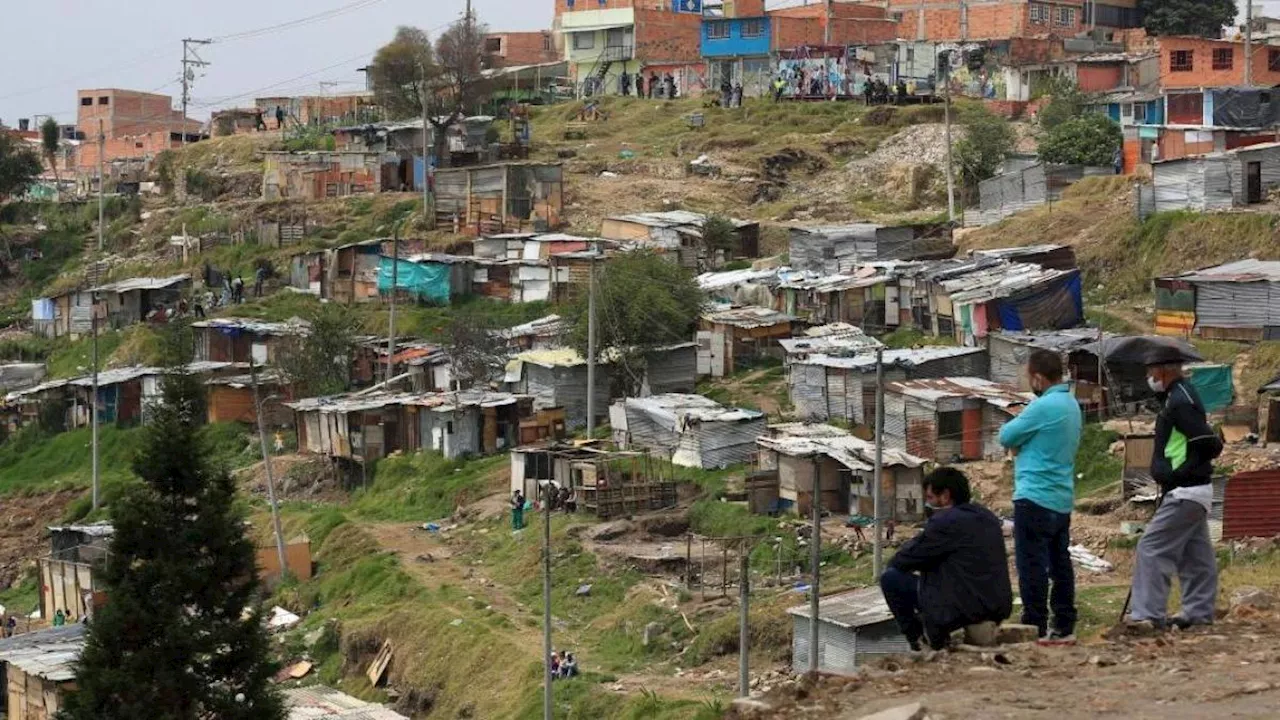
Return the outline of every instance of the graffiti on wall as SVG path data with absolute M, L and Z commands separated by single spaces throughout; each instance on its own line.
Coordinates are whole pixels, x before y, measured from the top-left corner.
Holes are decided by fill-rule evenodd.
M 784 82 L 783 96 L 791 98 L 829 98 L 862 96 L 868 80 L 879 80 L 886 83 L 891 82 L 890 75 L 876 68 L 873 57 L 844 52 L 843 48 L 826 51 L 819 49 L 803 49 L 781 54 L 777 61 L 776 76 Z

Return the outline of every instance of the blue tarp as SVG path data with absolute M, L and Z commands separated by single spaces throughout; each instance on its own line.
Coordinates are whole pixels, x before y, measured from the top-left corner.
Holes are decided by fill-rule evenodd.
M 1081 275 L 1077 271 L 1044 289 L 996 301 L 1001 327 L 1006 330 L 1017 331 L 1047 329 L 1064 329 L 1078 326 L 1084 319 Z
M 1208 412 L 1216 412 L 1230 406 L 1233 400 L 1234 390 L 1232 372 L 1232 367 L 1228 365 L 1197 365 L 1189 367 L 1190 381 L 1202 400 Z
M 419 299 L 438 304 L 448 304 L 451 296 L 451 266 L 441 263 L 415 263 L 400 259 L 396 272 L 396 289 L 409 292 Z M 379 269 L 378 280 L 378 291 L 383 294 L 389 293 L 392 287 L 394 259 L 382 256 Z

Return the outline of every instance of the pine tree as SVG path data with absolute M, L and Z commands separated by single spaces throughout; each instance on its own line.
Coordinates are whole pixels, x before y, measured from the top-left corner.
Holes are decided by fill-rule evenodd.
M 164 403 L 153 409 L 144 444 L 133 466 L 143 482 L 125 492 L 112 508 L 115 531 L 101 576 L 108 599 L 95 614 L 77 668 L 77 691 L 69 696 L 61 720 L 273 720 L 285 717 L 282 700 L 271 684 L 273 670 L 266 631 L 253 603 L 257 586 L 254 547 L 244 533 L 242 518 L 234 506 L 234 483 L 225 469 L 214 467 L 198 432 L 201 386 L 192 376 L 176 372 L 164 380 Z
M 1196 35 L 1213 38 L 1221 37 L 1223 27 L 1234 22 L 1238 13 L 1236 0 L 1140 0 L 1139 7 L 1144 13 L 1144 26 L 1148 33 L 1155 35 Z

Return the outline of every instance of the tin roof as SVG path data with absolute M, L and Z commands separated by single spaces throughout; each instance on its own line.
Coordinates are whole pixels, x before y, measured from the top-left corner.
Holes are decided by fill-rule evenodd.
M 837 595 L 819 598 L 819 606 L 818 615 L 820 620 L 846 628 L 854 629 L 893 620 L 893 616 L 889 609 L 879 588 L 869 587 Z M 797 617 L 810 618 L 810 605 L 806 604 L 787 609 L 788 614 Z
M 870 470 L 874 468 L 875 444 L 858 438 L 839 428 L 830 425 L 794 422 L 769 426 L 770 436 L 758 437 L 757 444 L 785 455 L 797 457 L 825 455 L 853 470 Z M 903 451 L 886 448 L 882 449 L 882 461 L 885 466 L 921 467 L 927 461 Z
M 246 318 L 220 317 L 192 323 L 191 327 L 227 330 L 236 330 L 261 335 L 284 336 L 296 336 L 308 334 L 310 330 L 310 324 L 306 321 L 299 318 L 292 318 L 285 322 L 270 322 Z
M 782 339 L 778 340 L 788 354 L 852 354 L 857 351 L 872 350 L 883 347 L 883 343 L 876 339 L 867 335 L 861 328 L 844 323 L 836 323 L 807 329 L 804 336 Z
M 529 336 L 548 335 L 558 334 L 564 330 L 566 325 L 560 315 L 553 314 L 499 331 L 500 336 L 509 339 Z
M 702 395 L 672 393 L 651 396 L 644 398 L 627 398 L 618 402 L 654 415 L 677 420 L 693 420 L 701 422 L 735 422 L 756 420 L 765 416 L 759 411 L 727 407 Z
M 710 291 L 726 288 L 745 283 L 776 279 L 779 273 L 779 268 L 761 270 L 747 269 L 717 272 L 710 272 L 699 275 L 697 279 L 700 288 L 705 291 Z
M 91 524 L 75 524 L 63 526 L 48 526 L 46 529 L 51 532 L 76 532 L 95 537 L 109 537 L 115 532 L 112 524 L 108 522 L 99 522 Z
M 883 354 L 883 362 L 886 367 L 896 367 L 909 368 L 932 362 L 984 352 L 984 348 L 951 346 L 927 346 L 919 348 L 886 350 Z M 818 365 L 835 368 L 854 369 L 862 371 L 874 370 L 876 366 L 876 355 L 871 352 L 865 352 L 849 357 L 815 354 L 802 361 L 798 364 Z
M 629 214 L 609 217 L 608 220 L 625 222 L 642 225 L 649 227 L 668 228 L 674 228 L 685 227 L 700 230 L 710 216 L 701 213 L 679 210 L 674 211 Z M 737 228 L 747 227 L 757 225 L 755 221 L 747 221 L 731 218 L 727 219 Z
M 746 306 L 712 311 L 703 315 L 704 320 L 711 323 L 729 325 L 735 327 L 746 329 L 765 327 L 794 322 L 796 317 L 768 308 L 753 306 Z
M 92 288 L 89 292 L 112 292 L 121 293 L 139 290 L 151 290 L 164 289 L 185 282 L 190 281 L 191 277 L 187 273 L 173 276 L 159 278 L 145 277 L 133 278 Z
M 153 366 L 133 366 L 128 367 L 100 370 L 97 380 L 99 386 L 107 386 L 131 381 L 142 377 L 166 374 L 167 369 Z M 92 387 L 93 381 L 93 374 L 85 374 L 72 378 L 67 378 L 49 381 L 26 389 L 12 392 L 5 396 L 5 400 L 10 402 L 49 390 L 67 386 Z M 238 366 L 236 363 L 216 361 L 197 361 L 186 366 L 186 372 L 198 375 Z
M 382 706 L 369 703 L 326 686 L 317 685 L 313 686 L 287 689 L 283 691 L 285 703 L 288 708 L 288 720 L 409 720 L 407 717 Z
M 347 413 L 374 410 L 390 406 L 417 406 L 440 412 L 451 411 L 459 407 L 495 407 L 513 404 L 527 396 L 476 389 L 458 392 L 349 394 L 343 395 L 302 399 L 285 405 L 297 411 L 308 412 Z
M 1243 282 L 1280 281 L 1280 261 L 1265 261 L 1246 259 L 1190 272 L 1163 279 L 1177 279 L 1192 282 Z
M 1273 468 L 1257 471 L 1238 473 L 1228 479 L 1225 486 L 1223 505 L 1223 523 L 1222 536 L 1223 540 L 1250 537 L 1273 537 L 1280 533 L 1280 469 Z
M 1034 399 L 1034 395 L 1028 392 L 1024 393 L 1011 386 L 975 377 L 953 377 L 949 378 L 921 379 L 886 383 L 886 391 L 897 393 L 918 399 L 934 402 L 941 399 L 958 397 L 980 399 L 998 407 L 1005 408 L 1028 403 Z
M 553 348 L 555 349 L 535 350 L 519 354 L 512 360 L 537 365 L 544 367 L 573 367 L 586 364 L 586 360 L 577 350 L 570 348 Z
M 1031 348 L 1051 350 L 1057 352 L 1074 352 L 1098 341 L 1099 330 L 1088 328 L 1074 328 L 1072 329 L 1045 331 L 1013 331 L 1003 330 L 991 333 L 990 337 L 999 339 Z M 1103 333 L 1103 338 L 1108 339 L 1116 337 L 1114 333 Z
M 26 674 L 35 676 L 54 682 L 63 682 L 73 680 L 75 676 L 74 666 L 84 645 L 87 628 L 83 623 L 69 625 L 27 633 L 0 640 L 0 661 L 17 668 Z

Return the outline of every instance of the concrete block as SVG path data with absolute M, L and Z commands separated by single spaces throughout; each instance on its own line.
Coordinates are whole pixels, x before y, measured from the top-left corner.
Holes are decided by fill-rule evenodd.
M 752 720 L 768 718 L 774 711 L 773 706 L 763 700 L 750 698 L 736 698 L 730 704 L 728 718 L 738 720 Z
M 964 630 L 964 642 L 967 644 L 982 647 L 989 647 L 997 644 L 999 626 L 993 622 L 984 622 L 968 626 Z

